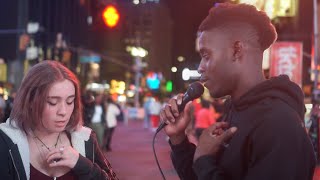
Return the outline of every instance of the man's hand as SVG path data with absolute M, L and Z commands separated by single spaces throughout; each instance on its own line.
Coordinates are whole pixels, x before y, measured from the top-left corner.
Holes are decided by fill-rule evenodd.
M 173 98 L 169 100 L 169 101 L 161 111 L 160 114 L 160 119 L 167 124 L 164 129 L 166 133 L 170 138 L 171 143 L 174 144 L 178 144 L 182 142 L 184 140 L 185 136 L 185 130 L 187 127 L 191 119 L 188 115 L 192 105 L 190 101 L 185 107 L 184 111 L 179 113 L 178 107 L 181 103 L 183 98 L 183 94 L 179 94 L 176 98 Z
M 227 143 L 232 137 L 238 128 L 234 127 L 233 127 L 226 130 L 223 130 L 229 127 L 228 123 L 224 122 L 217 122 L 209 127 L 203 131 L 199 139 L 198 145 L 194 156 L 194 161 L 195 161 L 200 157 L 205 155 L 209 155 L 216 156 L 220 149 L 227 144 Z

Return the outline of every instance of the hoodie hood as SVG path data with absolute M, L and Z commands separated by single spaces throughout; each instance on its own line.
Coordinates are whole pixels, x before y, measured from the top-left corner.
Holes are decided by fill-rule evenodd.
M 276 99 L 280 99 L 291 107 L 298 113 L 301 118 L 303 118 L 305 113 L 304 98 L 303 93 L 301 89 L 298 85 L 291 81 L 287 75 L 279 75 L 281 76 L 273 77 L 259 84 L 249 91 L 242 96 L 237 101 L 233 103 L 233 106 L 236 110 L 245 109 L 254 104 L 266 98 Z

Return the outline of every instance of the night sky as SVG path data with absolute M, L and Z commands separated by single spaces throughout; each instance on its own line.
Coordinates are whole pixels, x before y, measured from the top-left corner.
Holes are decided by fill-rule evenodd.
M 79 9 L 79 0 L 57 0 L 53 1 L 49 0 L 29 0 L 28 6 L 35 7 L 36 5 L 43 6 L 44 10 L 30 10 L 29 16 L 30 20 L 39 21 L 44 27 L 45 32 L 41 32 L 37 36 L 39 40 L 44 46 L 53 45 L 55 37 L 54 33 L 63 31 L 71 45 L 80 46 L 90 49 L 95 49 L 99 51 L 106 49 L 104 46 L 99 47 L 101 39 L 100 34 L 108 33 L 107 29 L 95 24 L 89 29 L 87 28 L 86 19 L 79 15 L 82 11 L 90 10 L 93 15 L 99 12 L 96 6 L 101 5 L 102 0 L 89 0 L 95 5 L 91 8 L 83 7 Z M 173 21 L 172 57 L 172 65 L 177 66 L 180 70 L 184 67 L 188 67 L 196 69 L 200 60 L 200 56 L 195 50 L 195 42 L 197 29 L 202 20 L 207 16 L 209 9 L 213 6 L 215 2 L 220 2 L 226 0 L 159 0 L 167 4 L 170 10 L 170 15 Z M 295 28 L 288 28 L 278 29 L 279 36 L 279 40 L 289 40 L 302 41 L 304 44 L 304 51 L 308 53 L 311 51 L 312 25 L 312 1 L 299 1 L 299 16 L 295 18 Z M 17 19 L 18 8 L 17 4 L 18 0 L 4 0 L 0 2 L 0 29 L 15 29 L 18 23 Z M 0 54 L 7 60 L 11 60 L 15 59 L 16 53 L 16 47 L 17 39 L 15 34 L 0 34 Z M 310 60 L 304 57 L 304 79 L 308 80 L 309 73 L 307 69 L 310 65 Z M 186 57 L 186 61 L 181 63 L 176 60 L 178 56 Z M 132 0 L 115 0 L 115 2 L 128 2 L 132 3 Z M 59 8 L 54 8 L 60 4 L 66 4 Z M 64 15 L 62 14 L 70 13 L 75 16 Z M 76 25 L 78 30 L 73 30 Z M 99 29 L 106 32 L 100 33 Z M 289 29 L 290 32 L 283 31 Z M 91 37 L 93 33 L 95 37 Z M 120 25 L 119 29 L 123 28 Z M 81 14 L 87 14 L 85 12 Z M 113 32 L 113 37 L 115 36 Z
M 209 9 L 213 6 L 214 2 L 213 0 L 200 0 L 202 1 L 196 0 L 165 0 L 165 1 L 170 9 L 172 18 L 174 22 L 173 36 L 173 55 L 175 59 L 179 56 L 183 56 L 186 57 L 186 62 L 199 62 L 199 55 L 195 51 L 195 43 L 196 35 L 198 27 L 203 19 L 207 16 Z
M 177 56 L 185 56 L 187 61 L 192 61 L 199 57 L 194 51 L 195 47 L 195 42 L 194 44 L 197 29 L 203 18 L 207 15 L 208 11 L 213 4 L 214 0 L 161 0 L 168 5 L 174 22 L 173 27 L 173 55 L 176 59 Z M 15 25 L 17 24 L 17 5 L 16 7 L 17 0 L 12 1 L 6 1 L 3 7 L 4 8 L 0 8 L 3 15 L 1 17 L 1 29 L 16 29 Z M 4 48 L 11 51 L 10 56 L 5 58 L 14 59 L 15 54 L 15 50 L 14 46 L 15 40 L 4 43 L 5 39 L 3 38 L 10 38 L 7 34 L 1 36 L 2 41 L 5 45 L 2 49 Z M 9 39 L 15 39 L 13 36 Z M 32 11 L 30 17 L 32 17 Z M 10 16 L 10 19 L 6 18 Z M 11 9 L 7 7 L 12 7 Z

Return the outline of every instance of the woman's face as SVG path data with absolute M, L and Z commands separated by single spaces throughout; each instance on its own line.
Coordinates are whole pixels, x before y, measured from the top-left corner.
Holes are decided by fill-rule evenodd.
M 37 128 L 39 130 L 46 131 L 49 133 L 60 132 L 64 130 L 69 121 L 74 109 L 75 93 L 75 87 L 71 81 L 65 79 L 65 80 L 54 83 L 49 90 L 47 98 L 44 100 L 46 101 L 41 121 Z

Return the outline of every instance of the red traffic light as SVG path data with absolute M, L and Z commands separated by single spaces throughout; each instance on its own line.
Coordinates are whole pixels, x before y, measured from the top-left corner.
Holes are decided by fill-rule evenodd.
M 118 11 L 115 6 L 111 5 L 107 5 L 103 11 L 102 17 L 103 17 L 104 22 L 109 28 L 113 28 L 118 24 L 120 17 L 120 15 Z

